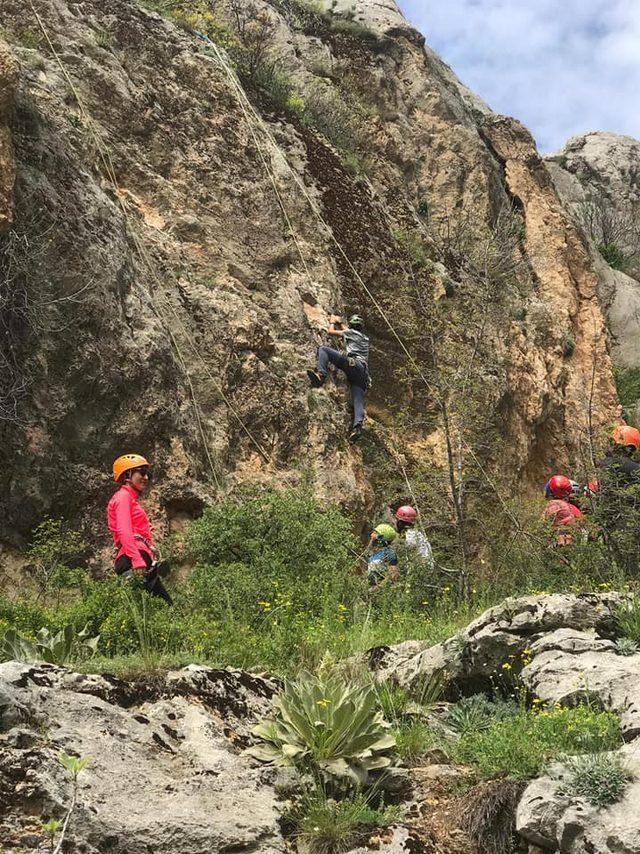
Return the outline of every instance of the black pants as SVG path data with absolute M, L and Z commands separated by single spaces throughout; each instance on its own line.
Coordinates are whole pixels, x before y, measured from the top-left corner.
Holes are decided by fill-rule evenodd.
M 144 575 L 142 581 L 144 589 L 150 594 L 163 599 L 169 605 L 173 605 L 173 600 L 164 586 L 155 568 L 151 570 L 152 560 L 149 554 L 141 550 L 141 554 L 147 566 L 147 570 Z M 115 571 L 118 576 L 132 570 L 132 562 L 128 555 L 121 555 L 115 562 Z

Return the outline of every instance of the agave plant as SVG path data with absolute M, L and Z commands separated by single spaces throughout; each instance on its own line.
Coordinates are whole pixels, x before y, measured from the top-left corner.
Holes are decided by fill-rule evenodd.
M 322 665 L 317 675 L 304 671 L 294 680 L 287 680 L 282 693 L 274 699 L 274 717 L 253 728 L 253 733 L 263 741 L 247 751 L 260 760 L 280 765 L 293 766 L 304 772 L 310 772 L 327 783 L 350 783 L 365 787 L 369 781 L 370 772 L 386 769 L 393 763 L 392 755 L 396 746 L 395 737 L 389 732 L 390 726 L 377 709 L 377 698 L 371 686 L 351 683 L 332 666 Z
M 90 638 L 87 625 L 80 631 L 76 630 L 75 626 L 69 624 L 55 634 L 46 628 L 41 628 L 37 633 L 35 639 L 30 639 L 19 633 L 14 629 L 7 629 L 0 641 L 0 660 L 16 660 L 28 662 L 44 662 L 62 665 L 66 664 L 70 659 L 84 659 L 89 658 L 95 654 L 99 640 L 99 636 Z

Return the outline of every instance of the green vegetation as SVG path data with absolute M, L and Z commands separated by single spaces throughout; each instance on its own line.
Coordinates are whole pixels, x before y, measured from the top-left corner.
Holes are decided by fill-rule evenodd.
M 500 721 L 515 714 L 519 708 L 513 702 L 498 700 L 492 700 L 484 695 L 477 694 L 461 700 L 449 708 L 447 718 L 448 725 L 462 737 L 485 731 L 490 728 L 494 721 Z
M 77 662 L 90 658 L 95 654 L 100 636 L 90 637 L 86 625 L 83 630 L 79 631 L 72 625 L 68 625 L 54 634 L 45 627 L 39 629 L 33 640 L 19 633 L 14 629 L 8 628 L 0 639 L 0 660 L 12 659 L 27 662 L 45 662 L 60 665 L 64 665 L 72 661 Z
M 312 854 L 338 854 L 354 847 L 360 840 L 364 831 L 391 825 L 401 818 L 402 812 L 399 807 L 379 805 L 375 808 L 371 805 L 372 797 L 363 793 L 356 793 L 338 800 L 329 797 L 320 786 L 303 792 L 295 798 L 283 817 L 285 826 L 298 843 Z
M 376 695 L 371 686 L 351 682 L 326 660 L 321 665 L 316 676 L 304 671 L 294 680 L 286 680 L 283 692 L 274 699 L 274 718 L 255 727 L 252 733 L 261 739 L 262 743 L 248 750 L 253 756 L 263 761 L 292 766 L 326 783 L 361 787 L 371 783 L 370 774 L 387 768 L 391 765 L 396 743 L 389 726 L 377 709 Z
M 564 788 L 567 794 L 584 798 L 594 806 L 603 807 L 616 802 L 622 797 L 627 786 L 634 776 L 630 769 L 626 767 L 618 755 L 610 753 L 595 753 L 590 755 L 572 757 L 567 763 L 568 779 Z
M 622 271 L 626 269 L 628 262 L 627 256 L 618 244 L 614 242 L 599 244 L 597 248 L 605 261 L 614 269 Z
M 615 618 L 616 628 L 622 639 L 627 639 L 635 643 L 640 643 L 640 597 L 634 595 L 622 603 L 616 611 Z
M 624 637 L 616 639 L 615 647 L 616 654 L 623 656 L 629 656 L 637 654 L 640 650 L 638 643 L 630 638 Z
M 63 590 L 80 585 L 84 574 L 84 570 L 70 567 L 78 564 L 86 548 L 86 544 L 79 533 L 69 529 L 62 520 L 47 517 L 35 529 L 31 545 L 27 553 L 33 575 L 39 589 L 39 596 L 45 596 L 54 590 L 58 601 Z
M 453 761 L 475 765 L 482 776 L 490 778 L 506 774 L 516 779 L 526 779 L 538 776 L 549 762 L 563 755 L 612 750 L 622 744 L 618 716 L 580 704 L 574 708 L 556 706 L 546 709 L 517 709 L 514 713 L 494 719 L 489 726 L 479 731 L 468 730 L 458 740 L 447 747 Z
M 401 722 L 394 730 L 398 756 L 406 763 L 414 763 L 426 754 L 428 750 L 437 744 L 437 740 L 427 724 L 418 718 Z
M 42 628 L 54 636 L 69 626 L 91 638 L 99 637 L 95 657 L 80 662 L 83 669 L 113 670 L 123 675 L 130 671 L 151 670 L 189 661 L 220 665 L 267 668 L 278 673 L 295 673 L 301 668 L 313 669 L 327 652 L 339 659 L 376 646 L 397 643 L 408 638 L 434 643 L 451 636 L 483 610 L 510 595 L 624 585 L 600 541 L 578 542 L 560 555 L 540 515 L 540 504 L 512 506 L 523 535 L 505 540 L 501 530 L 485 530 L 490 548 L 477 565 L 468 602 L 456 597 L 455 573 L 430 570 L 399 547 L 400 582 L 372 595 L 363 577 L 362 545 L 353 535 L 350 520 L 335 507 L 320 508 L 306 490 L 245 494 L 208 509 L 188 530 L 180 551 L 193 568 L 181 581 L 168 580 L 176 606 L 171 609 L 137 589 L 137 582 L 122 583 L 112 575 L 94 581 L 79 564 L 82 559 L 83 539 L 56 520 L 47 520 L 36 530 L 29 556 L 35 588 L 25 588 L 20 598 L 10 591 L 0 596 L 0 638 L 8 628 L 31 642 Z M 432 538 L 438 562 L 455 566 L 455 556 L 437 530 Z M 634 619 L 633 611 L 620 616 L 627 622 Z M 640 616 L 637 629 L 629 637 L 640 638 Z M 78 664 L 76 651 L 67 659 Z M 415 479 L 416 488 L 423 489 L 420 478 Z
M 617 393 L 622 407 L 626 410 L 635 406 L 640 399 L 640 368 L 616 368 L 614 373 Z

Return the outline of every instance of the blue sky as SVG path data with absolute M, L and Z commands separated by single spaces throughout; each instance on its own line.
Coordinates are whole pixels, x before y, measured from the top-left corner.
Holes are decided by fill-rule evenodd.
M 397 0 L 406 17 L 426 36 L 427 42 L 452 68 L 462 82 L 485 100 L 494 111 L 517 117 L 530 129 L 543 153 L 555 152 L 570 135 L 596 130 L 604 130 L 640 138 L 640 0 Z

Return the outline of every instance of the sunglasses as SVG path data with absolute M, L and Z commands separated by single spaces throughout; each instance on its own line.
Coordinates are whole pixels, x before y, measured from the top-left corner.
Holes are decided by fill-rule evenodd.
M 152 473 L 149 467 L 140 467 L 132 470 L 132 474 L 138 472 L 141 476 L 146 477 L 150 480 L 152 479 Z

